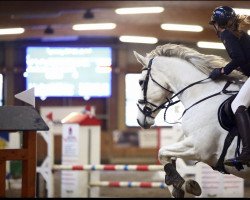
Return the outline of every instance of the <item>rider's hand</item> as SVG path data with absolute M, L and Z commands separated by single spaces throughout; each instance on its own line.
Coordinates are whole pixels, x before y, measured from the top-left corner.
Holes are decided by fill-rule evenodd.
M 214 68 L 216 69 L 212 69 L 214 70 L 210 73 L 209 78 L 212 78 L 210 79 L 214 80 L 218 78 L 222 75 L 221 68 Z

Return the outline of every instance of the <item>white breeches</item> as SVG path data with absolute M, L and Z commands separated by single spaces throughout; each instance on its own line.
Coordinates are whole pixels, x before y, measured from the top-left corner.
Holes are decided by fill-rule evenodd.
M 250 76 L 241 88 L 239 92 L 232 103 L 231 107 L 234 114 L 235 114 L 236 111 L 239 106 L 243 105 L 248 108 L 250 105 Z

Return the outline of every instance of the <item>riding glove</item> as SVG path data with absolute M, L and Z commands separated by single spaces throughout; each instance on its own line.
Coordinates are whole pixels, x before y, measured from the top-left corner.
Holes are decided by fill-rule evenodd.
M 222 75 L 221 70 L 221 68 L 216 68 L 214 69 L 213 70 L 210 74 L 209 77 L 210 78 L 213 80 L 217 79 L 218 78 Z

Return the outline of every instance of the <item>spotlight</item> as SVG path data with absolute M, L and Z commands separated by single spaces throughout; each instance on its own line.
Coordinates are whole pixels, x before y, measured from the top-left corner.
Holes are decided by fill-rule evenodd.
M 45 34 L 53 34 L 54 32 L 54 30 L 51 26 L 47 26 L 45 30 L 44 31 Z
M 92 9 L 87 9 L 86 12 L 85 12 L 83 17 L 86 19 L 93 19 L 94 17 L 94 13 L 90 10 Z

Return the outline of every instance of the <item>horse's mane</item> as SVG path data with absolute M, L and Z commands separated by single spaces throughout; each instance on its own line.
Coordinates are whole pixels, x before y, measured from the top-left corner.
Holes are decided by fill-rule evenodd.
M 227 64 L 226 60 L 219 56 L 213 55 L 207 55 L 200 53 L 197 51 L 191 48 L 187 47 L 183 45 L 180 45 L 168 43 L 168 44 L 163 45 L 156 47 L 156 49 L 147 54 L 147 57 L 152 58 L 156 57 L 157 56 L 178 57 L 187 61 L 194 65 L 195 67 L 207 75 L 209 75 L 211 71 L 215 68 L 219 68 L 223 67 Z M 235 70 L 228 75 L 231 78 L 243 80 L 247 78 L 241 73 Z

